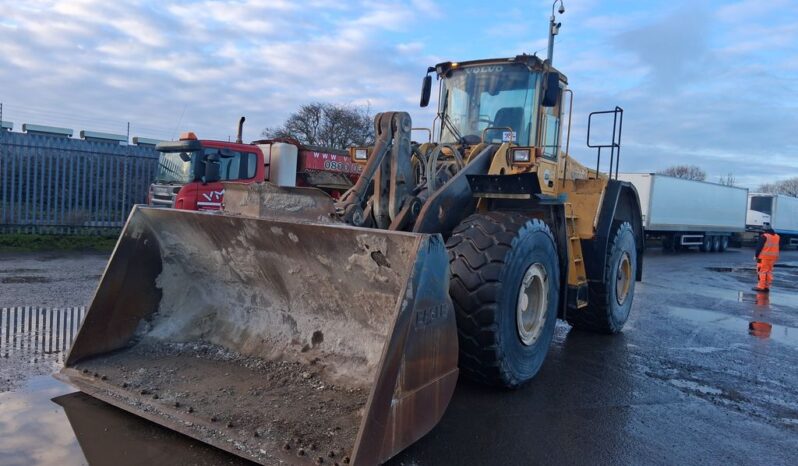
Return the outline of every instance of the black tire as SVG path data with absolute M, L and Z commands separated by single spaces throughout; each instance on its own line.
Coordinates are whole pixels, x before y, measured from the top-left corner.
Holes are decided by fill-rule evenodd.
M 454 231 L 447 243 L 451 272 L 450 291 L 456 314 L 460 348 L 459 366 L 462 374 L 471 379 L 485 384 L 513 388 L 518 387 L 534 377 L 540 369 L 553 337 L 559 300 L 559 264 L 555 241 L 550 230 L 543 221 L 514 213 L 491 212 L 469 216 Z M 536 339 L 528 344 L 523 343 L 517 320 L 517 306 L 523 277 L 533 267 L 545 269 L 546 279 L 540 282 L 541 289 L 545 289 L 545 313 L 536 314 L 540 319 Z
M 711 251 L 714 252 L 719 252 L 720 250 L 720 237 L 718 236 L 713 236 L 712 239 L 712 246 Z
M 665 235 L 662 239 L 662 248 L 664 253 L 671 253 L 675 252 L 675 235 Z
M 722 236 L 720 240 L 720 243 L 719 252 L 724 252 L 727 250 L 729 243 L 729 237 L 727 236 Z
M 570 310 L 567 315 L 568 322 L 577 329 L 590 331 L 599 333 L 612 334 L 620 332 L 628 318 L 633 299 L 637 266 L 637 251 L 634 232 L 629 222 L 623 222 L 616 226 L 615 233 L 607 254 L 607 259 L 605 271 L 606 283 L 589 283 L 589 304 L 587 308 L 576 310 Z M 623 299 L 619 299 L 618 286 L 618 279 L 621 266 L 621 262 L 624 257 L 630 267 L 624 269 L 628 279 L 623 282 L 629 286 L 624 287 Z
M 712 236 L 706 235 L 704 235 L 702 243 L 699 247 L 700 251 L 705 252 L 710 252 L 712 248 L 713 241 Z

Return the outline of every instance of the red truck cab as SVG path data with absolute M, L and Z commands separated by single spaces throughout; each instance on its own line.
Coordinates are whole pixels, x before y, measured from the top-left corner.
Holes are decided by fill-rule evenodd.
M 180 140 L 159 143 L 156 148 L 160 152 L 157 174 L 149 189 L 148 204 L 157 207 L 165 207 L 189 210 L 219 210 L 223 207 L 224 183 L 240 183 L 245 184 L 273 180 L 282 186 L 312 186 L 320 188 L 335 197 L 347 189 L 357 180 L 362 166 L 352 162 L 346 152 L 332 149 L 303 146 L 294 140 L 265 140 L 247 144 L 208 140 L 199 140 L 193 132 L 182 134 Z

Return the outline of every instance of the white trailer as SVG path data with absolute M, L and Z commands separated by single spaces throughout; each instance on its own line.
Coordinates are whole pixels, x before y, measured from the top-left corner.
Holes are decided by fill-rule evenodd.
M 769 223 L 774 230 L 782 237 L 782 243 L 787 245 L 798 246 L 798 198 L 784 195 L 765 193 L 750 193 L 748 197 L 748 209 L 746 223 L 746 227 L 748 231 L 758 232 L 762 231 L 765 223 Z
M 696 246 L 703 251 L 721 252 L 727 249 L 731 235 L 745 233 L 748 196 L 748 189 L 707 182 L 689 180 L 650 173 L 621 173 L 619 179 L 631 182 L 637 190 L 639 195 L 646 237 L 662 239 L 663 249 L 670 250 Z

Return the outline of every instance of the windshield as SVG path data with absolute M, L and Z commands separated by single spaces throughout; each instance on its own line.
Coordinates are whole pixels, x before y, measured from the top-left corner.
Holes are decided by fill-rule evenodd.
M 450 75 L 443 80 L 443 91 L 440 110 L 442 114 L 441 142 L 448 143 L 460 142 L 463 137 L 468 141 L 481 140 L 483 130 L 487 128 L 498 128 L 486 131 L 485 142 L 501 142 L 508 140 L 510 136 L 508 127 L 513 129 L 515 143 L 522 146 L 530 146 L 530 134 L 535 134 L 535 88 L 538 74 L 529 71 L 525 66 L 518 64 L 471 66 L 453 70 Z
M 206 148 L 201 151 L 182 151 L 161 152 L 155 181 L 159 183 L 165 183 L 186 184 L 201 179 L 205 170 L 205 161 L 208 155 L 218 155 L 219 173 L 219 181 L 228 181 L 254 178 L 256 174 L 256 168 L 257 158 L 255 153 L 234 151 L 224 149 Z M 200 153 L 202 153 L 202 158 L 200 163 Z
M 197 151 L 190 152 L 161 152 L 159 160 L 157 173 L 155 181 L 162 183 L 171 183 L 186 184 L 194 180 L 193 170 L 192 169 Z M 184 158 L 189 161 L 183 161 Z

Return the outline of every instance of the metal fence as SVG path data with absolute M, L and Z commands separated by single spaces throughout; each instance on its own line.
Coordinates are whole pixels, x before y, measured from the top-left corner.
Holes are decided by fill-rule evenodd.
M 152 147 L 116 144 L 30 134 L 5 132 L 0 135 L 0 230 L 5 232 L 56 233 L 89 233 L 120 229 L 134 204 L 146 202 L 146 194 L 157 167 L 157 153 Z
M 62 362 L 75 337 L 85 315 L 85 307 L 53 308 L 27 307 L 0 308 L 0 357 L 5 358 L 21 356 L 29 356 L 41 358 L 50 358 Z

